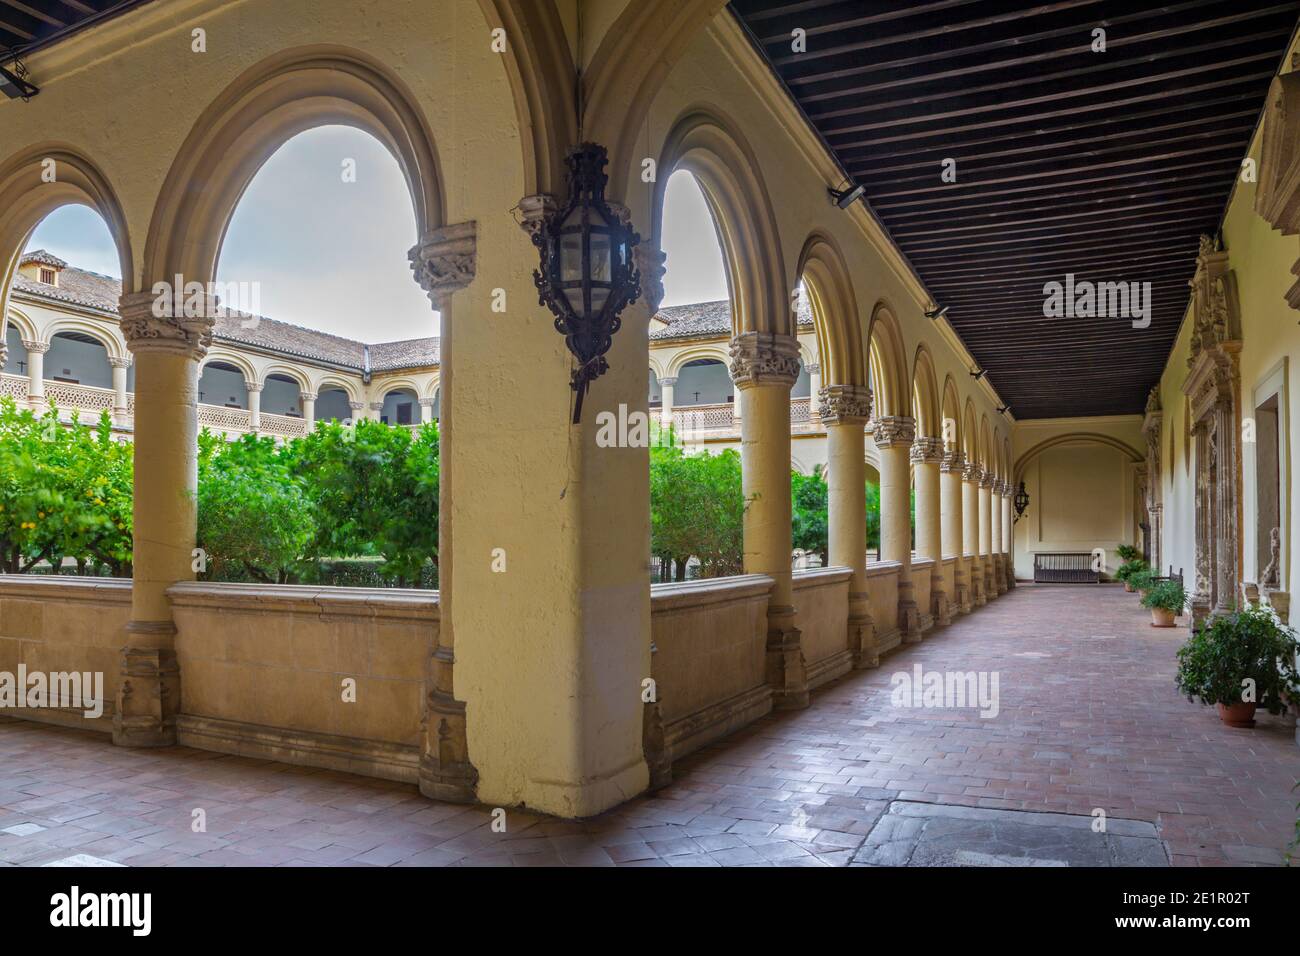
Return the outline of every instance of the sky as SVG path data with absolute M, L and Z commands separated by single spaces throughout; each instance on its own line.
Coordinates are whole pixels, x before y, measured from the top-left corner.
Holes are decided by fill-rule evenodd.
M 235 210 L 218 260 L 217 281 L 257 283 L 259 312 L 265 316 L 370 343 L 436 335 L 435 317 L 427 297 L 412 278 L 406 255 L 417 239 L 409 194 L 396 160 L 376 139 L 351 127 L 325 126 L 301 133 L 284 144 L 258 171 Z M 728 298 L 726 282 L 714 225 L 698 185 L 689 173 L 678 171 L 666 186 L 662 242 L 667 257 L 664 306 Z M 117 277 L 121 269 L 107 226 L 94 210 L 66 205 L 48 216 L 36 229 L 26 248 L 42 248 L 80 268 Z M 345 161 L 354 161 L 355 181 L 345 181 Z

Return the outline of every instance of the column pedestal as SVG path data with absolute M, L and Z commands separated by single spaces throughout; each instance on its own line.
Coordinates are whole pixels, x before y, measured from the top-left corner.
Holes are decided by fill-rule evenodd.
M 871 395 L 867 387 L 833 385 L 819 390 L 819 414 L 827 430 L 829 475 L 828 482 L 828 555 L 831 565 L 850 567 L 853 572 L 849 585 L 848 644 L 855 668 L 876 667 L 879 663 L 874 622 L 871 616 L 866 581 L 865 426 L 870 416 Z
M 880 454 L 881 559 L 900 562 L 898 586 L 898 619 L 902 643 L 914 643 L 921 640 L 922 632 L 920 609 L 917 604 L 912 580 L 910 451 L 915 433 L 915 421 L 909 417 L 891 416 L 876 419 L 873 438 Z
M 964 467 L 962 479 L 963 507 L 963 547 L 968 569 L 972 607 L 983 607 L 987 602 L 983 564 L 980 557 L 979 536 L 979 482 L 982 476 L 982 469 L 977 465 L 967 462 Z
M 915 439 L 911 450 L 916 496 L 916 551 L 919 556 L 932 559 L 929 612 L 935 624 L 944 626 L 950 623 L 951 617 L 943 572 L 941 516 L 940 467 L 943 456 L 943 441 L 932 436 Z
M 941 549 L 944 557 L 954 557 L 954 610 L 960 613 L 969 613 L 972 607 L 969 579 L 963 555 L 962 535 L 963 531 L 962 473 L 965 463 L 963 453 L 956 451 L 947 451 L 940 465 L 941 501 Z

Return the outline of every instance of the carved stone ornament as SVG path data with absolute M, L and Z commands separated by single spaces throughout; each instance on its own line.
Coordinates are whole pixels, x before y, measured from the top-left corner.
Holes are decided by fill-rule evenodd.
M 151 292 L 136 292 L 122 295 L 119 302 L 120 328 L 132 353 L 151 352 L 165 352 L 183 354 L 199 359 L 205 356 L 211 344 L 214 319 L 220 308 L 215 297 L 208 296 L 206 306 L 195 316 L 172 316 L 171 296 L 158 296 Z
M 1269 538 L 1270 546 L 1270 560 L 1261 576 L 1261 586 L 1266 589 L 1275 590 L 1280 589 L 1280 530 L 1277 526 L 1270 530 Z
M 870 419 L 872 403 L 872 395 L 869 387 L 848 385 L 831 385 L 820 388 L 818 408 L 821 419 L 826 425 L 854 424 L 865 424 Z
M 1293 71 L 1276 76 L 1269 90 L 1261 122 L 1262 134 L 1255 208 L 1258 214 L 1284 235 L 1300 234 L 1300 147 L 1300 73 L 1294 72 L 1294 63 Z M 1284 296 L 1293 309 L 1300 309 L 1300 258 L 1290 268 L 1297 279 Z
M 963 480 L 971 483 L 980 484 L 984 476 L 984 469 L 979 464 L 972 462 L 967 462 L 963 471 Z
M 427 234 L 407 253 L 414 279 L 426 292 L 435 310 L 443 308 L 451 294 L 467 287 L 476 275 L 476 222 L 471 221 L 442 227 Z
M 1195 274 L 1191 280 L 1193 319 L 1189 367 L 1194 366 L 1204 350 L 1242 340 L 1235 275 L 1228 267 L 1228 252 L 1216 248 L 1217 244 L 1210 237 L 1201 236 Z
M 21 340 L 25 350 L 29 353 L 44 353 L 50 350 L 52 343 L 35 340 L 28 340 Z
M 883 448 L 900 446 L 905 447 L 910 446 L 915 439 L 915 419 L 905 416 L 888 416 L 876 419 L 873 435 L 874 442 L 878 448 Z
M 640 276 L 641 293 L 646 302 L 651 316 L 655 315 L 658 311 L 664 295 L 663 278 L 666 272 L 666 253 L 652 246 L 647 242 L 642 242 L 633 248 L 633 258 Z
M 944 456 L 944 444 L 941 438 L 927 436 L 914 439 L 911 448 L 911 460 L 915 463 L 941 463 Z
M 965 470 L 966 464 L 964 453 L 955 449 L 945 451 L 940 467 L 941 472 L 962 474 Z
M 985 470 L 982 474 L 979 483 L 980 487 L 984 489 L 988 489 L 992 490 L 996 480 L 992 472 Z
M 759 385 L 780 385 L 791 387 L 798 378 L 800 363 L 798 344 L 793 336 L 762 332 L 747 332 L 734 337 L 730 344 L 730 371 L 732 379 L 736 386 L 742 389 Z

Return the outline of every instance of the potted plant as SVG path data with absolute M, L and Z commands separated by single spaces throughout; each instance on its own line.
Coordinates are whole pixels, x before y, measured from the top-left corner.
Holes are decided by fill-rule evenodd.
M 1296 654 L 1300 647 L 1292 631 L 1280 623 L 1269 607 L 1252 606 L 1202 622 L 1178 651 L 1177 687 L 1190 699 L 1199 698 L 1203 704 L 1217 706 L 1222 722 L 1233 727 L 1253 727 L 1256 708 L 1261 705 L 1271 714 L 1282 714 L 1287 706 L 1284 697 L 1292 699 L 1300 692 L 1300 678 L 1296 666 Z
M 1116 571 L 1116 578 L 1125 583 L 1125 590 L 1131 593 L 1137 590 L 1130 581 L 1130 578 L 1139 571 L 1146 570 L 1148 566 L 1145 562 L 1139 559 L 1124 561 Z
M 1132 590 L 1139 593 L 1142 598 L 1158 583 L 1155 569 L 1145 566 L 1129 576 L 1127 583 L 1132 585 Z
M 1176 616 L 1183 611 L 1187 604 L 1187 597 L 1182 583 L 1172 580 L 1165 580 L 1152 583 L 1151 587 L 1144 593 L 1141 603 L 1152 612 L 1152 625 L 1158 627 L 1174 627 Z
M 1122 562 L 1131 562 L 1141 557 L 1141 552 L 1136 547 L 1126 544 L 1119 544 L 1116 549 L 1116 553 Z

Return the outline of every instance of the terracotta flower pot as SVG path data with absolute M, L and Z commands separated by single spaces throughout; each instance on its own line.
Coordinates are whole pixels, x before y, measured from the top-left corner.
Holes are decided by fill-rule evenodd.
M 1176 614 L 1172 611 L 1161 608 L 1151 608 L 1152 626 L 1159 627 L 1175 627 Z
M 1217 708 L 1221 719 L 1227 726 L 1238 728 L 1249 728 L 1255 726 L 1254 716 L 1257 708 L 1256 702 L 1243 702 L 1230 705 L 1218 704 Z
M 1124 585 L 1125 591 L 1129 593 L 1134 593 L 1135 589 L 1133 585 L 1129 582 L 1125 580 Z

